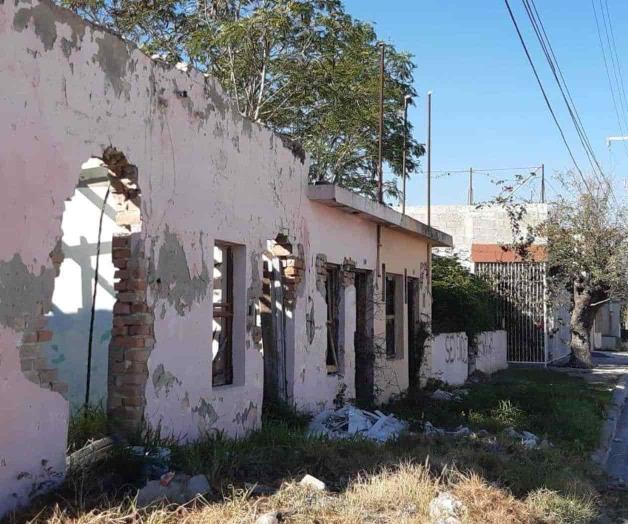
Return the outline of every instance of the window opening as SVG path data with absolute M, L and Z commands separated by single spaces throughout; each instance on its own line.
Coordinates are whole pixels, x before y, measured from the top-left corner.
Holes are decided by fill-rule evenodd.
M 338 373 L 339 369 L 338 346 L 338 329 L 339 325 L 338 314 L 338 299 L 339 277 L 339 270 L 338 266 L 328 264 L 327 268 L 326 291 L 327 313 L 327 343 L 326 362 L 328 375 Z
M 395 357 L 396 353 L 396 278 L 392 275 L 386 275 L 385 296 L 386 334 L 386 357 Z
M 212 351 L 212 386 L 228 385 L 233 383 L 233 248 L 229 245 L 217 242 L 214 248 L 213 291 L 213 328 Z

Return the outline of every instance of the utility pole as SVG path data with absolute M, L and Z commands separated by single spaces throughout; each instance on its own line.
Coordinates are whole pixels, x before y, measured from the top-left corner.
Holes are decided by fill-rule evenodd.
M 545 203 L 546 202 L 545 185 L 545 171 L 544 164 L 541 164 L 541 203 Z
M 473 189 L 473 169 L 472 166 L 469 170 L 469 177 L 468 198 L 468 205 L 473 205 L 474 200 Z
M 378 164 L 378 200 L 380 203 L 384 203 L 383 183 L 383 145 L 384 123 L 384 76 L 385 70 L 384 66 L 385 62 L 385 42 L 379 42 L 378 44 L 380 48 L 380 82 L 379 105 L 379 141 Z
M 402 214 L 405 215 L 406 209 L 406 188 L 407 170 L 406 166 L 407 152 L 407 122 L 408 104 L 411 99 L 411 95 L 405 95 L 404 100 L 404 120 L 403 127 L 404 125 L 403 138 L 402 167 L 403 186 L 402 189 L 403 196 L 402 205 Z
M 427 225 L 431 227 L 431 105 L 432 93 L 430 90 L 427 94 Z

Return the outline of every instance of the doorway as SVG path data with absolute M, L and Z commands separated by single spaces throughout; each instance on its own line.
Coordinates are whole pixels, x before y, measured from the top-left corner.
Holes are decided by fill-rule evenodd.
M 409 375 L 409 384 L 410 388 L 418 387 L 419 383 L 420 367 L 423 354 L 423 347 L 424 341 L 420 339 L 420 307 L 419 298 L 420 286 L 419 279 L 411 277 L 407 277 L 406 283 L 407 287 L 406 291 L 408 312 L 408 353 Z
M 355 278 L 356 298 L 356 328 L 354 336 L 355 360 L 355 380 L 356 402 L 359 406 L 371 406 L 374 402 L 374 369 L 375 355 L 373 339 L 373 312 L 374 308 L 373 297 L 373 279 L 371 271 L 356 270 Z

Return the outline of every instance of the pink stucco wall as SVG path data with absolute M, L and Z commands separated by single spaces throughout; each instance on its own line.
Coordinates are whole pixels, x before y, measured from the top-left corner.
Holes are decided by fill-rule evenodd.
M 16 1 L 0 3 L 0 113 L 6 125 L 0 129 L 0 173 L 4 185 L 0 197 L 0 447 L 0 514 L 26 499 L 43 482 L 63 476 L 69 403 L 60 395 L 26 380 L 20 368 L 18 349 L 21 329 L 9 321 L 10 313 L 29 313 L 35 303 L 46 310 L 53 290 L 48 284 L 54 277 L 49 255 L 59 240 L 64 201 L 73 194 L 82 162 L 113 144 L 138 168 L 142 200 L 142 235 L 150 269 L 148 299 L 155 312 L 155 346 L 149 358 L 145 416 L 148 423 L 183 439 L 195 439 L 207 431 L 222 430 L 235 437 L 259 426 L 262 406 L 263 364 L 261 349 L 247 330 L 236 342 L 244 359 L 236 364 L 241 380 L 232 386 L 211 388 L 211 281 L 202 276 L 211 263 L 213 243 L 218 239 L 243 246 L 241 299 L 236 303 L 236 315 L 244 316 L 260 291 L 261 259 L 267 241 L 282 233 L 303 250 L 307 268 L 294 311 L 291 366 L 291 396 L 298 408 L 314 411 L 329 406 L 344 383 L 348 399 L 354 394 L 353 359 L 353 333 L 355 329 L 355 289 L 351 286 L 344 290 L 345 375 L 326 375 L 326 305 L 316 286 L 315 259 L 318 253 L 339 264 L 351 257 L 359 268 L 377 269 L 376 225 L 370 222 L 306 200 L 309 161 L 268 130 L 243 118 L 229 105 L 218 83 L 196 72 L 185 73 L 150 60 L 137 49 L 45 1 Z M 427 258 L 426 241 L 396 233 L 385 236 L 380 256 L 392 270 L 418 276 Z M 408 386 L 407 360 L 399 358 L 381 378 L 382 399 Z M 310 344 L 306 331 L 306 316 L 312 302 L 314 306 L 315 339 Z M 14 290 L 6 281 L 14 271 L 22 271 L 26 289 Z M 158 278 L 168 280 L 167 293 L 155 285 Z M 379 319 L 376 332 L 384 327 Z

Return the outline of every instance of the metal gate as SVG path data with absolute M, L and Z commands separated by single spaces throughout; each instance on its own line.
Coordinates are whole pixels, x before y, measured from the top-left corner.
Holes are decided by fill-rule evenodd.
M 476 274 L 489 282 L 497 297 L 497 323 L 499 328 L 506 330 L 508 345 L 508 361 L 513 362 L 546 364 L 545 310 L 545 263 L 539 262 L 490 262 L 488 263 L 476 263 Z

